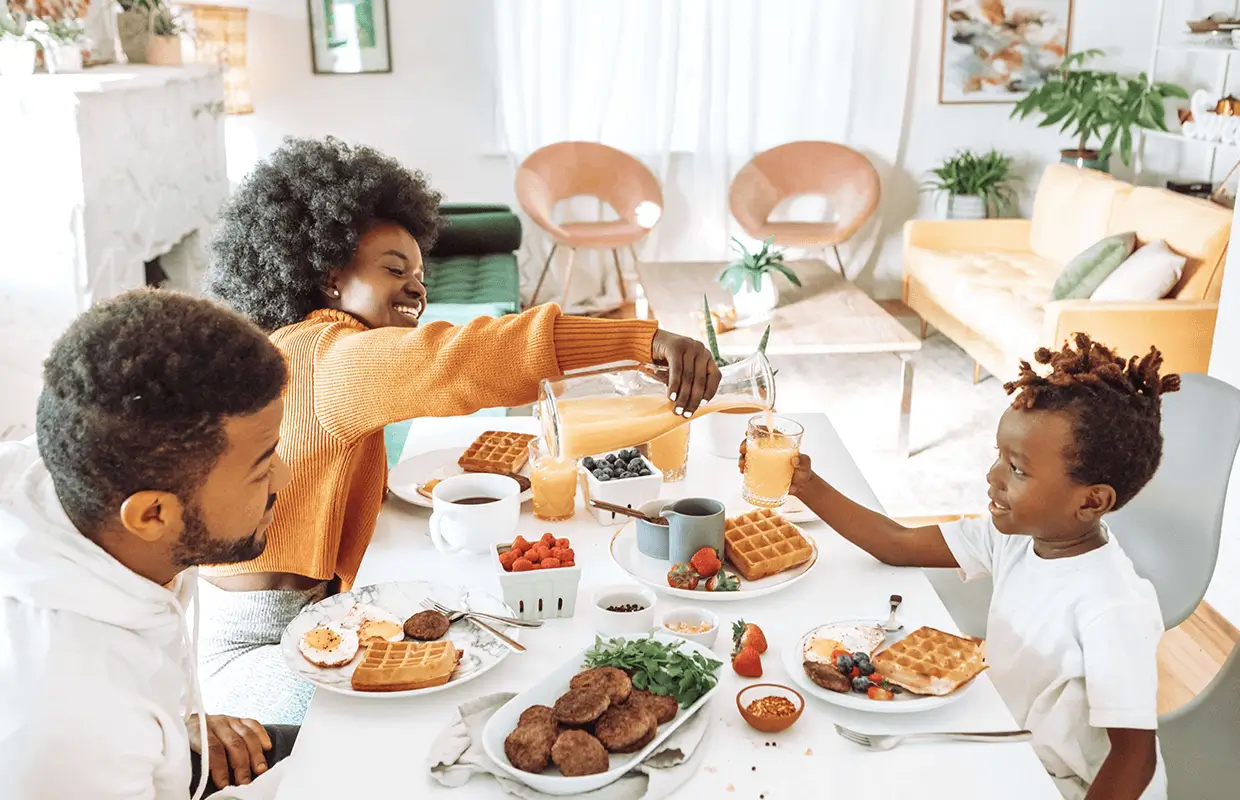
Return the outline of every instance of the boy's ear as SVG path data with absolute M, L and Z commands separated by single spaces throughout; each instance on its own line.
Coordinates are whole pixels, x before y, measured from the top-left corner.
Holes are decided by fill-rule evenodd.
M 1077 516 L 1083 521 L 1095 521 L 1114 509 L 1116 502 L 1116 494 L 1114 488 L 1107 484 L 1097 484 L 1086 487 L 1084 496 L 1078 509 Z
M 339 274 L 335 271 L 331 271 L 323 281 L 319 289 L 329 301 L 334 301 L 339 299 L 341 295 L 338 283 Z

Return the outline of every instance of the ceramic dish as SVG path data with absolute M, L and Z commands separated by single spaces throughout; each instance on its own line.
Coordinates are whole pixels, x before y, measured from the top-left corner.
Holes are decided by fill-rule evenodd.
M 914 694 L 906 691 L 896 694 L 892 701 L 874 700 L 859 692 L 839 693 L 821 687 L 811 681 L 803 669 L 803 654 L 806 641 L 826 625 L 818 625 L 792 641 L 781 653 L 784 665 L 796 686 L 804 692 L 834 705 L 866 712 L 885 714 L 914 713 L 934 709 L 953 703 L 970 690 L 976 680 L 968 682 L 950 694 L 939 696 Z M 906 623 L 903 629 L 888 636 L 873 652 L 877 652 L 903 638 L 910 631 L 920 626 Z M 875 619 L 859 619 L 825 623 L 834 626 L 881 626 L 884 621 Z
M 433 479 L 440 480 L 465 473 L 457 463 L 466 446 L 461 447 L 437 450 L 418 454 L 402 461 L 389 472 L 388 483 L 390 491 L 399 498 L 411 504 L 426 508 L 433 508 L 432 500 L 417 491 L 418 487 Z M 526 490 L 518 496 L 523 504 L 532 498 L 532 490 Z M 520 470 L 519 474 L 528 478 L 529 469 L 528 464 Z
M 528 773 L 513 767 L 505 754 L 504 741 L 516 727 L 521 713 L 533 705 L 551 705 L 568 690 L 570 679 L 584 668 L 586 648 L 499 708 L 483 728 L 482 741 L 486 755 L 511 777 L 537 791 L 556 796 L 572 796 L 592 791 L 616 781 L 658 749 L 669 736 L 708 702 L 720 688 L 718 683 L 689 707 L 680 709 L 675 718 L 660 727 L 653 740 L 635 754 L 610 754 L 608 771 L 589 776 L 564 777 L 553 767 L 542 773 Z M 717 657 L 708 650 L 690 642 L 659 634 L 652 637 L 658 640 L 677 643 L 682 650 L 696 652 L 717 661 Z M 716 678 L 720 673 L 722 666 L 716 670 Z
M 595 593 L 591 609 L 596 631 L 606 637 L 646 634 L 653 627 L 657 598 L 653 591 L 635 584 L 618 584 L 599 588 Z M 627 605 L 640 606 L 638 611 L 612 611 L 608 609 Z
M 812 536 L 798 528 L 813 548 L 813 554 L 808 562 L 792 569 L 755 581 L 748 581 L 736 574 L 740 584 L 739 590 L 726 592 L 706 591 L 703 582 L 697 589 L 689 590 L 670 587 L 667 583 L 667 574 L 671 565 L 668 561 L 655 559 L 641 553 L 637 547 L 636 524 L 629 524 L 620 529 L 612 538 L 609 547 L 610 559 L 623 571 L 635 580 L 659 592 L 697 602 L 730 602 L 764 596 L 786 589 L 809 574 L 818 561 L 819 551 Z M 736 575 L 731 565 L 725 561 L 724 569 Z
M 754 729 L 764 733 L 778 733 L 791 727 L 800 717 L 805 707 L 804 697 L 796 690 L 779 684 L 769 683 L 760 683 L 748 686 L 740 690 L 736 697 L 737 708 L 743 719 Z M 795 708 L 795 712 L 785 717 L 771 717 L 749 713 L 748 706 L 755 701 L 768 695 L 785 699 L 792 703 Z
M 515 616 L 510 608 L 493 595 L 429 582 L 392 582 L 362 587 L 333 596 L 305 608 L 286 628 L 281 640 L 281 650 L 285 660 L 294 673 L 327 691 L 373 699 L 423 695 L 454 687 L 484 674 L 509 656 L 511 651 L 490 634 L 464 620 L 453 624 L 444 638 L 452 641 L 462 653 L 460 662 L 447 684 L 418 690 L 385 692 L 358 692 L 351 688 L 351 676 L 363 656 L 364 648 L 348 663 L 340 667 L 320 667 L 310 663 L 299 651 L 299 643 L 306 632 L 320 625 L 340 624 L 355 604 L 373 605 L 390 613 L 402 621 L 423 609 L 419 601 L 428 596 L 453 609 L 469 609 L 501 616 Z M 519 639 L 520 628 L 502 627 L 503 632 L 513 639 Z
M 684 607 L 667 611 L 663 616 L 660 623 L 660 632 L 688 640 L 707 648 L 712 648 L 719 635 L 719 621 L 717 616 L 704 609 L 692 607 Z M 708 624 L 711 628 L 702 632 L 682 632 L 674 630 L 669 627 L 678 623 L 699 626 Z

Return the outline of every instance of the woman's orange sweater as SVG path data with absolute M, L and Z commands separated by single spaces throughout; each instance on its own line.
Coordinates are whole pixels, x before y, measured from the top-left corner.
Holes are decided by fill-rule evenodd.
M 286 572 L 327 580 L 340 575 L 342 589 L 350 589 L 373 533 L 383 499 L 387 475 L 383 430 L 386 425 L 416 417 L 464 415 L 483 408 L 516 406 L 534 402 L 540 379 L 560 376 L 565 371 L 625 360 L 649 362 L 656 323 L 636 320 L 614 321 L 562 315 L 557 305 L 544 305 L 514 316 L 477 319 L 462 327 L 436 321 L 414 329 L 390 327 L 370 330 L 350 315 L 332 310 L 315 310 L 304 321 L 279 329 L 270 337 L 288 360 L 289 376 L 278 452 L 291 469 L 291 482 L 278 496 L 264 554 L 250 562 L 202 569 L 208 575 Z

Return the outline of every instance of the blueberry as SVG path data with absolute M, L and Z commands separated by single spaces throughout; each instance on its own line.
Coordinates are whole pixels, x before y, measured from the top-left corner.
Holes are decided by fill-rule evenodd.
M 870 663 L 870 658 L 867 652 L 862 651 L 851 654 L 853 662 L 856 666 L 860 666 L 866 663 Z
M 601 478 L 603 470 L 596 468 L 591 470 L 590 469 L 591 474 L 596 478 Z
M 850 673 L 854 666 L 854 660 L 850 655 L 841 653 L 836 659 L 835 665 L 840 672 L 846 675 Z
M 582 459 L 582 464 L 587 470 L 592 471 L 596 469 L 597 463 L 594 458 L 588 456 Z
M 640 476 L 648 476 L 652 474 L 650 470 L 646 467 L 642 467 L 637 474 Z
M 859 661 L 856 665 L 859 670 L 861 676 L 868 676 L 874 673 L 875 669 L 871 662 L 867 661 Z
M 625 479 L 635 477 L 634 474 L 628 471 L 623 471 L 617 476 L 621 479 Z
M 636 458 L 629 461 L 627 465 L 630 471 L 637 471 L 645 465 L 640 458 Z
M 892 684 L 888 683 L 887 688 L 894 694 L 900 694 L 904 691 L 902 687 Z
M 619 457 L 627 461 L 638 457 L 638 451 L 631 449 L 626 449 L 619 452 Z
M 601 471 L 601 473 L 597 476 L 600 481 L 604 482 L 612 480 L 612 475 L 610 471 Z
M 852 679 L 852 688 L 854 692 L 863 693 L 867 693 L 870 686 L 872 685 L 868 679 L 859 675 L 858 677 Z

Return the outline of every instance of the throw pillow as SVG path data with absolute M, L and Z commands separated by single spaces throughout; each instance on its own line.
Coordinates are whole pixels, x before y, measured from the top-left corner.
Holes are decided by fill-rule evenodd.
M 1136 243 L 1136 233 L 1130 232 L 1105 237 L 1072 259 L 1064 268 L 1055 283 L 1052 292 L 1052 300 L 1088 299 L 1101 283 L 1132 253 Z
M 1115 269 L 1090 296 L 1092 300 L 1119 302 L 1148 302 L 1163 298 L 1179 281 L 1187 259 L 1173 252 L 1163 240 L 1157 240 L 1140 248 Z

